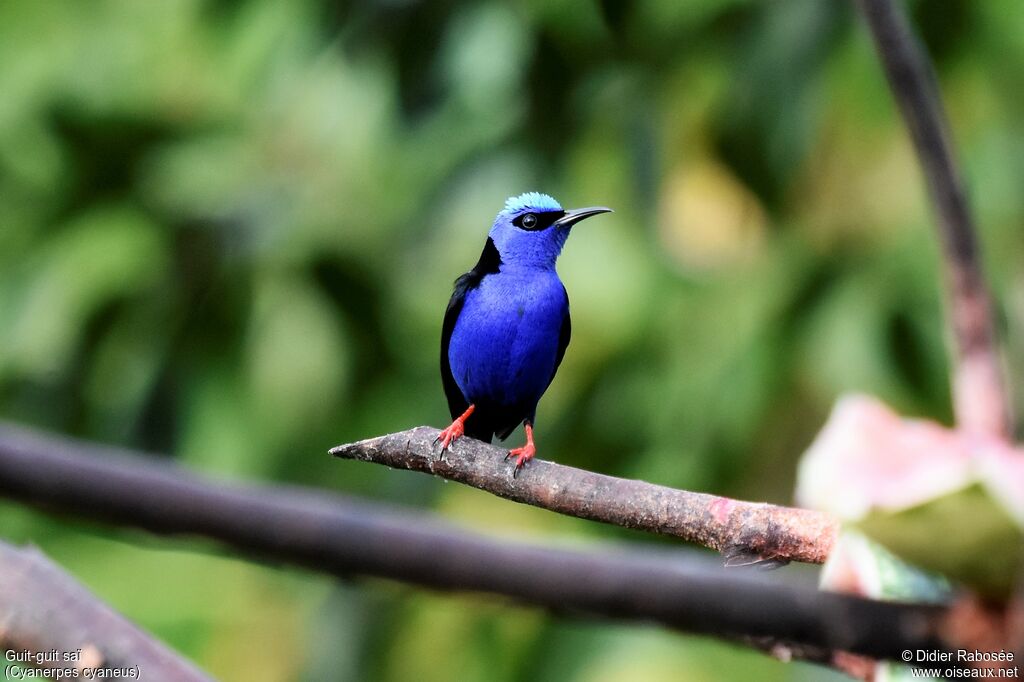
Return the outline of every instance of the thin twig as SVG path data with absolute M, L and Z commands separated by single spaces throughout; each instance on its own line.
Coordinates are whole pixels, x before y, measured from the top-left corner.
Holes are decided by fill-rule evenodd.
M 744 502 L 717 496 L 680 490 L 635 480 L 617 478 L 536 459 L 514 480 L 511 467 L 502 460 L 505 450 L 465 437 L 440 459 L 433 442 L 438 432 L 427 426 L 336 447 L 330 453 L 338 457 L 368 461 L 392 467 L 425 472 L 464 483 L 502 497 L 568 515 L 678 537 L 719 551 L 730 557 L 748 557 L 767 561 L 823 563 L 830 553 L 838 533 L 839 521 L 822 512 L 758 503 Z
M 33 548 L 19 549 L 0 541 L 0 647 L 8 650 L 5 667 L 13 660 L 25 666 L 66 671 L 66 675 L 96 679 L 134 679 L 191 682 L 211 679 L 196 668 L 97 599 L 82 586 Z
M 779 577 L 711 566 L 686 552 L 648 549 L 633 545 L 626 551 L 570 551 L 502 542 L 452 528 L 421 511 L 405 512 L 302 489 L 218 484 L 145 456 L 0 425 L 0 494 L 45 509 L 169 535 L 197 535 L 211 538 L 255 557 L 299 565 L 339 576 L 376 576 L 430 588 L 491 593 L 556 612 L 657 623 L 681 630 L 730 638 L 765 638 L 813 649 L 844 650 L 886 659 L 907 649 L 942 647 L 937 636 L 947 611 L 935 606 L 876 602 L 782 582 Z M 524 471 L 517 485 L 546 470 L 539 464 Z
M 914 36 L 904 13 L 890 0 L 857 0 L 857 4 L 868 25 L 894 96 L 909 130 L 924 174 L 936 217 L 943 249 L 949 314 L 955 346 L 952 379 L 954 409 L 959 427 L 979 434 L 1008 439 L 1014 429 L 993 320 L 992 304 L 982 273 L 974 224 L 948 136 L 946 121 L 933 70 L 924 50 Z

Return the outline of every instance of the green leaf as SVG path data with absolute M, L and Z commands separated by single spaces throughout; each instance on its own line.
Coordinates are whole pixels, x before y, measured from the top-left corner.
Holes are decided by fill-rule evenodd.
M 866 535 L 911 563 L 941 574 L 970 587 L 986 597 L 997 599 L 1007 598 L 1015 585 L 1024 559 L 1024 533 L 1005 509 L 981 483 L 975 483 L 955 492 L 940 496 L 920 505 L 894 512 L 874 511 L 854 525 Z

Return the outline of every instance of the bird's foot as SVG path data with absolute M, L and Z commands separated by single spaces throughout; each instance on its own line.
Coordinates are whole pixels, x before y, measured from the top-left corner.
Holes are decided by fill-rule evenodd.
M 525 465 L 529 461 L 535 457 L 536 449 L 533 443 L 529 443 L 523 447 L 511 449 L 507 454 L 505 458 L 506 462 L 511 457 L 515 457 L 515 463 L 513 471 L 513 478 L 516 478 L 519 472 Z
M 522 447 L 509 450 L 504 459 L 507 461 L 514 456 L 515 462 L 513 472 L 513 478 L 516 478 L 518 474 L 529 461 L 533 459 L 536 453 L 536 448 L 533 440 L 532 425 L 528 423 L 526 425 L 527 443 Z
M 444 454 L 457 439 L 464 435 L 464 427 L 463 422 L 456 420 L 448 427 L 440 432 L 434 442 L 434 444 L 440 443 L 441 445 L 439 456 L 443 457 Z
M 441 448 L 439 454 L 439 458 L 443 458 L 444 453 L 453 445 L 456 440 L 464 435 L 465 431 L 464 423 L 475 409 L 475 405 L 471 405 L 463 414 L 456 418 L 450 426 L 440 432 L 434 441 L 434 444 L 441 443 Z

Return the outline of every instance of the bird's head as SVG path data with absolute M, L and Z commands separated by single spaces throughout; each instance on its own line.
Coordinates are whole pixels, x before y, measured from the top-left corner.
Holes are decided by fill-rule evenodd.
M 580 209 L 564 210 L 556 200 L 545 194 L 531 192 L 507 199 L 504 209 L 497 216 L 489 234 L 504 264 L 534 267 L 553 267 L 573 225 L 586 218 L 612 210 L 604 207 L 592 207 Z

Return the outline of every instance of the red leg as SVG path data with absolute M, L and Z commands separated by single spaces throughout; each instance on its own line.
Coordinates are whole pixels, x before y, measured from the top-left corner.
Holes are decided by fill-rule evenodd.
M 513 477 L 516 478 L 519 472 L 536 454 L 536 449 L 533 438 L 533 434 L 532 423 L 526 422 L 525 427 L 527 442 L 523 447 L 511 449 L 505 457 L 506 461 L 510 457 L 516 457 L 515 466 L 513 472 Z
M 460 437 L 464 434 L 464 423 L 475 410 L 475 405 L 469 405 L 468 409 L 461 415 L 457 417 L 449 427 L 440 432 L 434 443 L 441 442 L 441 455 Z

